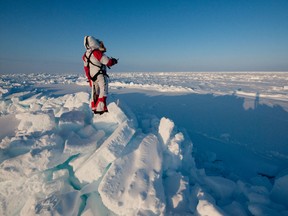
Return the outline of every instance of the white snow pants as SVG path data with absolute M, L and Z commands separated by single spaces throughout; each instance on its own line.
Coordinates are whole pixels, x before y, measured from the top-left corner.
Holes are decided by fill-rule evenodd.
M 91 104 L 92 111 L 94 111 L 94 113 L 98 113 L 101 114 L 108 111 L 107 109 L 106 100 L 108 93 L 108 78 L 102 74 L 99 74 L 94 82 L 92 82 L 91 102 Z
M 97 95 L 100 97 L 98 98 L 107 97 L 108 93 L 108 81 L 107 76 L 102 75 L 104 74 L 99 74 L 97 78 L 93 83 L 92 81 L 92 91 L 91 95 L 94 96 L 92 95 Z

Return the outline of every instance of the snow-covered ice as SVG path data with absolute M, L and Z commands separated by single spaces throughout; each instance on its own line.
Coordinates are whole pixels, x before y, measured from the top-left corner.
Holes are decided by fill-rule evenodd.
M 0 75 L 0 215 L 81 215 L 85 216 L 98 215 L 233 215 L 241 216 L 252 215 L 288 215 L 288 73 L 265 72 L 243 73 L 168 73 L 111 73 L 108 112 L 98 117 L 92 114 L 89 107 L 90 89 L 83 75 L 30 74 L 24 77 L 17 75 Z

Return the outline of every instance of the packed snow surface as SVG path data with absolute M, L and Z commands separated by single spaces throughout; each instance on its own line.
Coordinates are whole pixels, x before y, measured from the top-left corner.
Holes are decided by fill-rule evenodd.
M 93 115 L 89 108 L 90 89 L 83 75 L 28 74 L 24 76 L 14 75 L 0 75 L 0 216 L 21 215 L 25 216 L 36 215 L 194 215 L 208 216 L 227 215 L 247 216 L 277 215 L 288 216 L 288 210 L 288 73 L 265 72 L 243 73 L 111 73 L 110 78 L 109 112 L 102 115 Z

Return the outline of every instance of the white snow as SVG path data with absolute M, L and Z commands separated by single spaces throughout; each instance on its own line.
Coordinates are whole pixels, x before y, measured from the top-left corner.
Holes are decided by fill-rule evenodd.
M 27 133 L 40 132 L 52 130 L 56 125 L 55 123 L 54 116 L 51 117 L 47 114 L 38 114 L 26 113 L 23 113 L 19 114 L 15 114 L 16 118 L 20 120 L 20 122 L 18 126 L 18 131 L 21 133 Z
M 288 73 L 265 72 L 219 73 L 163 73 L 111 73 L 110 77 L 109 113 L 97 116 L 92 114 L 89 107 L 90 89 L 83 75 L 28 74 L 24 77 L 13 75 L 0 75 L 0 215 L 84 215 L 197 215 L 202 216 L 245 215 L 288 215 L 288 90 Z
M 287 200 L 288 194 L 288 175 L 286 170 L 286 174 L 277 178 L 276 179 L 273 187 L 271 193 L 271 198 L 276 202 L 278 202 L 286 206 L 288 206 L 288 198 Z
M 115 159 L 121 155 L 121 153 L 130 140 L 134 133 L 133 129 L 129 127 L 127 122 L 124 122 L 113 132 L 93 154 L 82 164 L 77 163 L 77 158 L 75 167 L 72 162 L 72 164 L 76 177 L 82 182 L 86 182 L 90 183 L 99 179 L 104 173 L 106 169 Z M 93 172 L 89 172 L 92 168 Z
M 164 213 L 165 207 L 164 193 L 162 179 L 162 172 L 161 168 L 162 162 L 161 148 L 156 136 L 151 134 L 145 137 L 138 146 L 132 146 L 129 148 L 136 148 L 132 152 L 122 157 L 119 157 L 111 166 L 104 177 L 99 186 L 99 192 L 105 206 L 110 209 L 116 214 L 123 215 L 161 215 Z

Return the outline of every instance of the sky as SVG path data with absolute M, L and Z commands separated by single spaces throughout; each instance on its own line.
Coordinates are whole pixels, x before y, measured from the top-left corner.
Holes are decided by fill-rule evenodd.
M 288 71 L 288 0 L 153 0 L 111 0 L 107 1 L 53 0 L 0 0 L 0 73 L 83 73 L 82 56 L 84 52 L 83 39 L 85 35 L 91 35 L 103 41 L 107 49 L 106 56 L 119 58 L 119 63 L 113 67 L 111 71 L 127 72 L 212 71 Z

